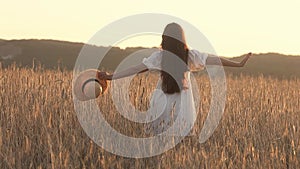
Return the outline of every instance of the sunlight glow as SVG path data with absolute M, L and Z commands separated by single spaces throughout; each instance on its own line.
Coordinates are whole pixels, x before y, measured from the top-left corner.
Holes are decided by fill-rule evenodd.
M 0 2 L 0 18 L 1 22 L 0 39 L 53 39 L 80 42 L 86 42 L 99 30 L 104 26 L 114 21 L 123 17 L 141 13 L 161 13 L 175 16 L 185 20 L 197 27 L 209 40 L 215 48 L 217 53 L 226 56 L 237 56 L 251 51 L 255 53 L 270 52 L 275 52 L 287 54 L 300 54 L 300 50 L 299 46 L 300 42 L 300 24 L 299 20 L 300 12 L 299 8 L 300 4 L 299 0 L 274 1 L 268 0 L 263 1 L 255 0 L 249 1 L 227 0 L 229 1 L 203 0 L 197 1 L 189 0 L 182 2 L 151 0 L 131 1 L 127 0 L 121 1 L 100 1 L 96 0 L 80 1 L 75 1 L 67 0 L 63 1 L 55 0 L 49 1 L 43 0 L 39 1 L 35 0 L 22 1 L 11 0 Z M 160 42 L 157 37 L 153 38 L 148 37 L 145 39 L 133 39 L 125 43 L 119 44 L 123 48 L 130 46 L 159 46 Z

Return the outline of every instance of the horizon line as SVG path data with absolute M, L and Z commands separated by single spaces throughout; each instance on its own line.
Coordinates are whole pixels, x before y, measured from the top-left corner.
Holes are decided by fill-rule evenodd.
M 4 39 L 0 38 L 0 41 L 28 41 L 32 40 L 39 41 L 52 41 L 68 43 L 78 44 L 87 45 L 92 45 L 98 47 L 111 47 L 118 48 L 122 50 L 126 50 L 128 48 L 146 48 L 144 49 L 151 48 L 159 48 L 159 46 L 151 46 L 153 47 L 147 46 L 127 46 L 124 48 L 125 47 L 115 46 L 108 46 L 91 44 L 77 41 L 72 41 L 59 39 L 55 39 L 39 38 L 29 38 L 11 39 Z M 276 54 L 295 57 L 300 57 L 300 54 L 289 54 L 278 52 L 270 51 L 268 52 L 250 52 L 254 55 L 271 54 Z M 228 58 L 239 57 L 245 55 L 245 54 L 246 53 L 235 56 L 221 56 L 224 57 L 230 57 Z

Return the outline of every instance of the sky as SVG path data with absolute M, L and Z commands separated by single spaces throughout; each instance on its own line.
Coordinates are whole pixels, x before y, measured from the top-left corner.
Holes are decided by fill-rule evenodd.
M 202 32 L 212 45 L 217 53 L 222 56 L 238 56 L 249 52 L 258 53 L 274 52 L 286 54 L 300 55 L 300 24 L 299 20 L 300 12 L 299 8 L 300 4 L 300 0 L 287 0 L 283 1 L 277 0 L 222 0 L 187 0 L 183 1 L 155 0 L 119 0 L 121 1 L 109 0 L 104 1 L 96 0 L 77 1 L 73 0 L 29 0 L 25 1 L 9 0 L 0 0 L 0 39 L 52 39 L 86 43 L 99 30 L 110 23 L 127 16 L 144 13 L 158 13 L 170 15 L 180 18 L 195 26 L 198 30 Z M 148 47 L 159 46 L 161 40 L 160 36 L 148 35 L 147 36 L 135 37 L 129 39 L 118 45 L 123 48 L 133 46 L 143 46 Z

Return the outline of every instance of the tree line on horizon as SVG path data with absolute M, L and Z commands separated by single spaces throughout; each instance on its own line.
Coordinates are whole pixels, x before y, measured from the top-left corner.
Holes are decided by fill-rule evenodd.
M 56 69 L 58 68 L 66 70 L 73 70 L 77 58 L 84 44 L 71 42 L 52 40 L 37 40 L 34 39 L 30 40 L 0 40 L 0 62 L 2 69 L 14 64 L 19 67 L 26 67 L 31 68 L 35 65 L 40 65 L 46 69 Z M 230 74 L 237 75 L 241 74 L 258 76 L 257 75 L 273 76 L 280 78 L 290 78 L 295 77 L 300 78 L 300 71 L 299 67 L 300 63 L 300 56 L 293 56 L 274 53 L 264 53 L 260 54 L 254 54 L 246 66 L 242 68 L 225 68 L 225 72 Z M 91 49 L 96 51 L 104 51 L 109 50 L 100 64 L 99 69 L 110 71 L 115 70 L 120 63 L 129 55 L 146 48 L 140 47 L 132 47 L 124 49 L 117 47 L 105 47 L 101 46 L 87 45 Z M 149 51 L 145 52 L 139 52 L 137 60 L 141 60 L 150 55 Z M 231 58 L 238 61 L 242 56 Z

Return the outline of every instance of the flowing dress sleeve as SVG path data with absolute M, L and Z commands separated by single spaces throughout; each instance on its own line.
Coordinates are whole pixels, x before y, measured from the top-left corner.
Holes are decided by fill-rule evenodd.
M 157 52 L 153 52 L 149 57 L 143 59 L 142 63 L 147 66 L 148 69 L 151 70 L 161 70 L 161 65 L 162 55 L 162 51 L 155 51 Z
M 199 52 L 198 50 L 192 49 L 194 50 L 189 50 L 189 54 L 188 61 L 189 66 L 192 71 L 199 70 L 200 68 L 200 70 L 204 68 L 206 64 L 206 61 L 208 57 L 208 54 L 207 53 Z

